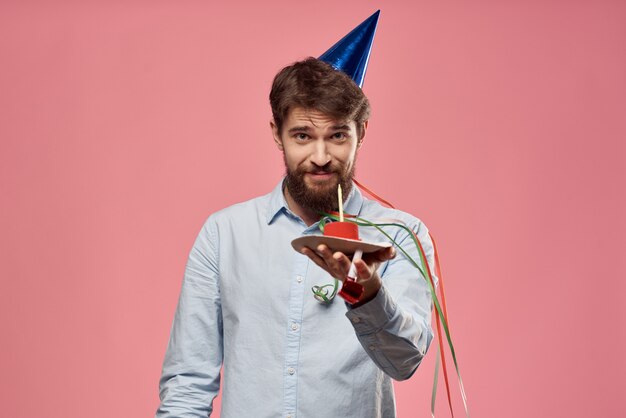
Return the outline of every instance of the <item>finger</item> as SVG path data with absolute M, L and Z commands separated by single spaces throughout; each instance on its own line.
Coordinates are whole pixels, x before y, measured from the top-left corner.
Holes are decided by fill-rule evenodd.
M 324 244 L 320 244 L 317 248 L 319 253 L 322 257 L 331 271 L 334 277 L 342 277 L 346 275 L 349 268 L 350 261 L 343 253 L 339 252 L 332 253 L 330 249 Z
M 317 254 L 317 252 L 308 247 L 303 247 L 300 251 L 300 252 L 308 257 L 312 260 L 314 261 L 318 260 L 319 261 L 323 261 L 323 260 L 320 255 Z
M 382 262 L 395 258 L 396 254 L 396 251 L 394 247 L 390 247 L 382 250 L 377 251 L 376 254 L 378 261 Z
M 316 247 L 316 251 L 318 255 L 325 259 L 331 259 L 332 257 L 332 253 L 329 248 L 325 245 L 321 244 Z
M 328 252 L 324 252 L 324 259 L 325 261 L 336 277 L 343 277 L 347 274 L 350 265 L 350 261 L 342 252 L 337 252 L 331 253 L 329 249 Z
M 350 268 L 351 262 L 349 258 L 344 254 L 341 252 L 336 252 L 333 254 L 333 258 L 337 264 L 336 264 L 339 272 L 340 272 L 342 276 L 346 276 L 348 273 Z
M 320 257 L 316 252 L 311 249 L 307 247 L 303 247 L 300 252 L 305 255 L 312 260 L 312 261 L 323 269 L 330 273 L 330 272 L 326 263 L 323 258 Z
M 364 258 L 366 262 L 370 264 L 375 263 L 379 263 L 395 258 L 397 253 L 394 247 L 390 247 L 388 248 L 382 249 L 372 253 L 367 254 Z
M 374 270 L 374 268 L 370 268 L 367 263 L 363 260 L 359 260 L 355 262 L 355 265 L 357 276 L 358 281 L 365 281 L 370 279 Z
M 313 262 L 325 271 L 334 278 L 338 279 L 342 281 L 345 279 L 345 275 L 339 274 L 337 273 L 336 269 L 331 266 L 328 262 L 317 253 L 311 249 L 307 247 L 303 247 L 300 252 L 310 258 Z

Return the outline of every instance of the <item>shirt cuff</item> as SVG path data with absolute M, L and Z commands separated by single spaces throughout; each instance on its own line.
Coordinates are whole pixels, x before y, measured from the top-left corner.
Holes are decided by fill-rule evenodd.
M 376 296 L 368 302 L 356 308 L 350 308 L 350 304 L 345 316 L 350 320 L 357 334 L 362 335 L 376 332 L 384 327 L 392 318 L 395 315 L 397 307 L 394 301 L 393 301 L 383 285 L 379 290 Z

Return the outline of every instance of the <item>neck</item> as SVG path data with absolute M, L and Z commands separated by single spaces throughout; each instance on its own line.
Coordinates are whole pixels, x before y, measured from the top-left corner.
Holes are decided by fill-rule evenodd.
M 310 209 L 304 207 L 297 203 L 291 196 L 289 192 L 288 187 L 284 187 L 283 192 L 288 206 L 291 211 L 298 216 L 304 221 L 307 226 L 309 226 L 318 221 L 321 217 L 317 212 Z

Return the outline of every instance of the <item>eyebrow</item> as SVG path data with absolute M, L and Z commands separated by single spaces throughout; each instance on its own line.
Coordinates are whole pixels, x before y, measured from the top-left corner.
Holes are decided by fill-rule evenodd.
M 312 129 L 308 126 L 298 126 L 288 129 L 288 133 L 307 132 L 311 130 Z M 349 126 L 344 124 L 345 125 L 336 125 L 331 127 L 330 129 L 334 131 L 339 131 L 343 130 L 347 131 L 351 130 Z
M 337 125 L 330 128 L 333 130 L 350 130 L 350 127 L 347 125 Z
M 290 128 L 288 131 L 288 133 L 305 132 L 306 132 L 310 131 L 310 127 L 306 126 L 295 126 L 297 127 Z

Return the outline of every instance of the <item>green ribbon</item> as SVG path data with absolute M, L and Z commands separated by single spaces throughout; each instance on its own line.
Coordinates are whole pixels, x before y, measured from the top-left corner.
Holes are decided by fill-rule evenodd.
M 436 311 L 443 326 L 457 375 L 462 398 L 466 415 L 469 418 L 469 412 L 464 388 L 453 343 L 451 338 L 450 331 L 434 287 L 428 278 L 430 274 L 424 273 L 430 271 L 427 262 L 426 256 L 423 251 L 415 233 L 405 225 L 398 223 L 374 223 L 359 217 L 355 216 L 343 220 L 355 223 L 360 226 L 374 227 L 392 242 L 405 256 L 410 262 L 420 273 L 428 285 L 430 290 L 433 303 L 436 307 Z M 388 226 L 398 227 L 406 231 L 414 242 L 419 254 L 421 266 L 385 231 L 381 228 Z M 339 220 L 338 216 L 327 213 L 321 213 L 325 217 L 319 222 L 319 227 L 322 232 L 328 219 Z M 434 405 L 436 394 L 436 384 L 438 380 L 436 377 L 434 384 L 433 393 L 431 401 L 431 411 L 434 417 Z M 438 373 L 438 364 L 436 368 L 436 373 Z

